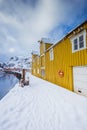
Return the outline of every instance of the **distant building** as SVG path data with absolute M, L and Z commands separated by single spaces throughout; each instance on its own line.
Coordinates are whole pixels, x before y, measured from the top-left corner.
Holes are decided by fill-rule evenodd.
M 39 41 L 38 41 L 40 44 L 40 55 L 39 55 L 35 52 L 32 53 L 32 74 L 34 75 L 42 78 L 45 79 L 45 52 L 49 47 L 53 45 L 52 43 L 49 43 L 48 39 L 43 38 Z

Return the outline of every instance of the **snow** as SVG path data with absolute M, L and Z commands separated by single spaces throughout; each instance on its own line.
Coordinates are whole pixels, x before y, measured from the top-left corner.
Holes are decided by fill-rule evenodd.
M 31 75 L 29 75 L 30 83 L 30 85 L 28 86 L 23 87 L 23 88 L 18 85 L 20 84 L 16 84 L 14 88 L 0 101 L 0 130 L 87 130 L 87 98 L 85 97 L 69 91 L 58 86 L 36 77 Z
M 1 70 L 2 70 L 1 66 L 0 69 Z

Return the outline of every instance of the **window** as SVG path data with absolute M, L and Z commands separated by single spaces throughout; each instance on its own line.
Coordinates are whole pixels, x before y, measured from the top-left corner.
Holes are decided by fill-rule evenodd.
M 50 60 L 53 60 L 54 58 L 53 51 L 53 47 L 50 51 Z
M 45 70 L 42 70 L 41 73 L 42 77 L 46 76 L 45 75 Z
M 84 31 L 75 36 L 71 38 L 72 46 L 72 52 L 75 52 L 86 48 L 86 30 L 84 30 Z
M 77 38 L 75 39 L 74 40 L 74 41 L 73 45 L 74 43 L 73 47 L 74 45 L 74 50 L 77 50 L 78 48 Z
M 79 48 L 83 48 L 84 46 L 84 38 L 82 34 L 79 38 Z

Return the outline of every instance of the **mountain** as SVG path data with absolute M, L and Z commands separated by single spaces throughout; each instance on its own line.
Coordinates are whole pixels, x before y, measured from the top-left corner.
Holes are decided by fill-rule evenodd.
M 23 68 L 27 69 L 31 68 L 31 58 L 29 57 L 18 56 L 14 56 L 13 58 L 12 56 L 6 64 L 6 68 Z
M 0 62 L 0 68 L 4 68 L 6 65 L 4 62 Z

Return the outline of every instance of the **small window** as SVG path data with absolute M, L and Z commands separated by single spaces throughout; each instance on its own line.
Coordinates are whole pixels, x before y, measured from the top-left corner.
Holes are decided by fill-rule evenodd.
M 53 47 L 50 51 L 50 60 L 53 60 L 54 58 L 53 51 Z
M 45 70 L 42 70 L 41 73 L 42 77 L 46 76 L 45 75 Z

